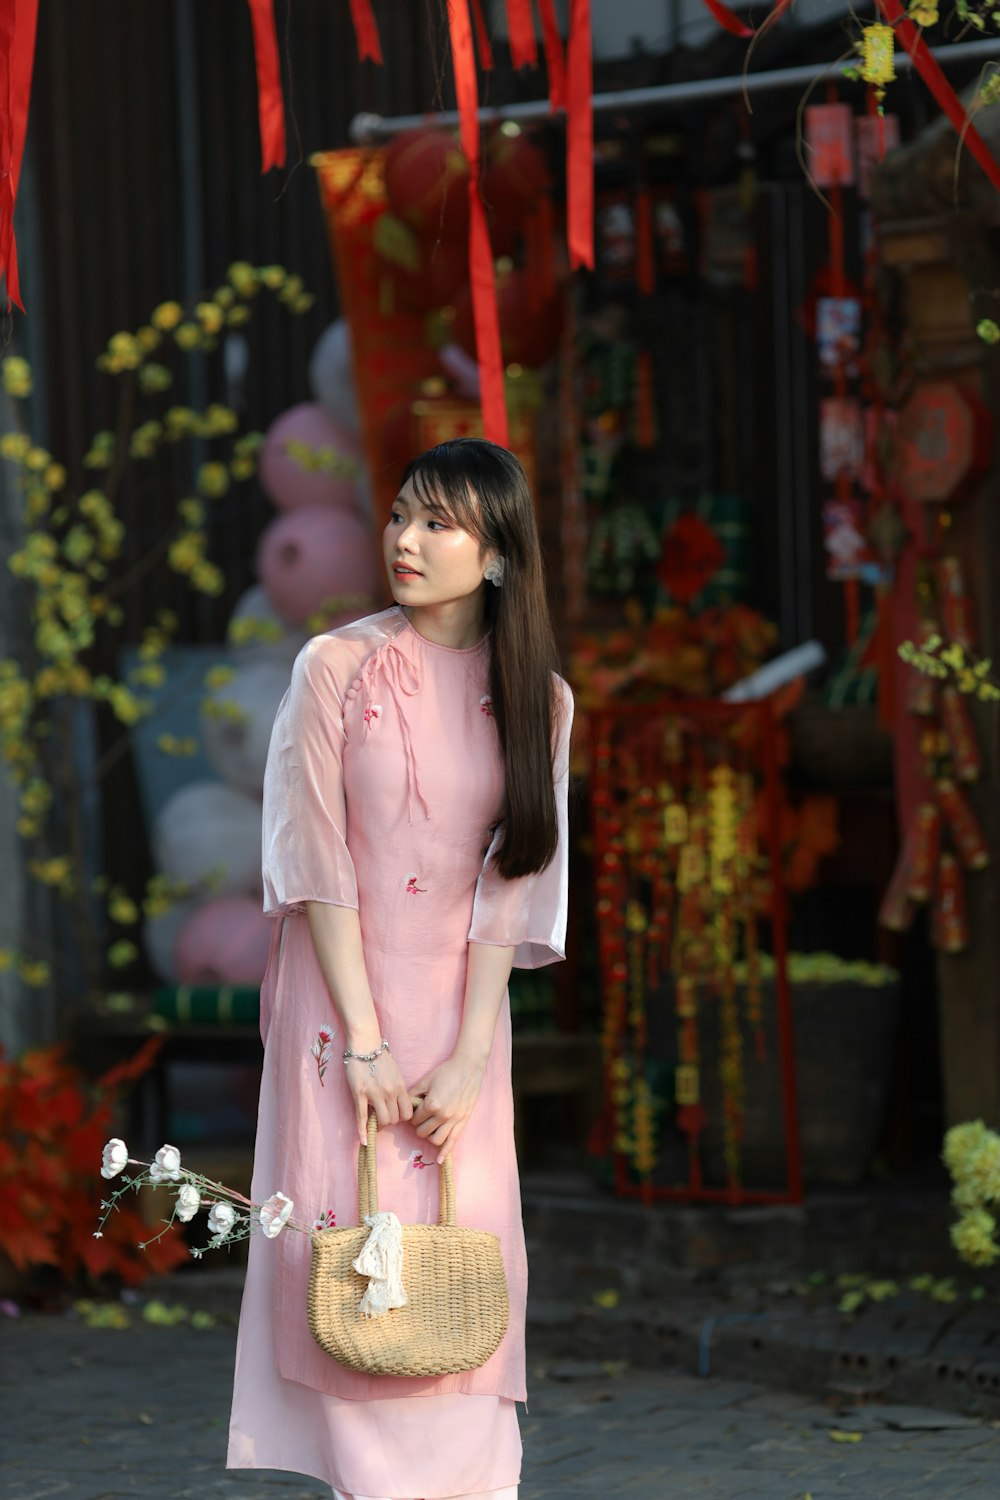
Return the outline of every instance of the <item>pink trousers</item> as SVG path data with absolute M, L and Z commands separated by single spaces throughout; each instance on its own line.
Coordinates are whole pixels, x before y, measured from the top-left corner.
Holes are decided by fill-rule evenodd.
M 517 1500 L 518 1486 L 511 1486 L 502 1489 L 462 1496 L 449 1497 L 449 1500 Z M 358 1495 L 351 1495 L 334 1487 L 333 1492 L 333 1500 L 403 1500 L 403 1497 L 373 1497 Z M 412 1499 L 419 1500 L 419 1496 Z

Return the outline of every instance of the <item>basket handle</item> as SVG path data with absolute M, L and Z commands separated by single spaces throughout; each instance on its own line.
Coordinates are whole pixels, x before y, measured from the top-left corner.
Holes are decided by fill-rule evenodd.
M 368 1115 L 366 1145 L 359 1146 L 358 1165 L 358 1224 L 363 1225 L 365 1218 L 378 1212 L 378 1190 L 376 1141 L 378 1125 L 376 1116 L 373 1110 Z M 439 1225 L 453 1227 L 456 1223 L 455 1210 L 455 1191 L 452 1159 L 450 1155 L 440 1167 L 439 1178 Z

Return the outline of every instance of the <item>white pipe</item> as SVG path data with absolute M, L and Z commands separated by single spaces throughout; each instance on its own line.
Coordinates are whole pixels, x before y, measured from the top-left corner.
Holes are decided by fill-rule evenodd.
M 721 695 L 725 702 L 742 702 L 764 698 L 786 684 L 822 665 L 826 659 L 826 653 L 821 643 L 812 639 L 782 654 L 732 686 Z
M 699 80 L 593 95 L 592 104 L 596 113 L 713 99 L 741 92 L 744 88 L 755 93 L 786 87 L 800 86 L 828 76 L 832 78 L 854 65 L 857 61 L 828 64 L 814 64 Z M 460 122 L 457 110 L 389 117 L 373 113 L 358 113 L 351 122 L 350 137 L 355 144 L 370 143 L 427 124 L 450 126 Z M 940 64 L 1000 57 L 999 37 L 928 49 Z M 549 102 L 544 99 L 498 107 L 483 107 L 478 111 L 481 121 L 542 119 L 550 114 Z M 903 73 L 914 67 L 908 52 L 896 52 L 895 57 L 896 72 Z

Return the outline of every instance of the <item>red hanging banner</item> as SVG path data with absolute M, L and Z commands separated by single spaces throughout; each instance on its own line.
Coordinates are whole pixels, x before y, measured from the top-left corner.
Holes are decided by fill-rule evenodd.
M 505 447 L 508 443 L 508 428 L 494 268 L 486 217 L 479 189 L 480 161 L 480 135 L 478 113 L 478 94 L 468 0 L 448 0 L 448 18 L 462 145 L 470 170 L 468 189 L 470 206 L 469 261 L 484 436 Z
M 539 0 L 539 6 L 549 88 L 549 104 L 552 111 L 566 108 L 566 68 L 562 42 L 554 7 L 554 0 Z
M 371 5 L 371 0 L 350 0 L 351 14 L 358 46 L 359 58 L 363 60 L 368 59 L 378 64 L 383 62 L 379 33 Z
M 900 0 L 877 0 L 886 21 L 895 26 L 896 33 L 935 100 L 959 134 L 964 137 L 964 143 L 994 186 L 1000 189 L 1000 169 L 978 131 L 969 121 L 967 113 L 923 39 L 921 31 L 909 18 Z
M 582 267 L 594 269 L 594 187 L 591 19 L 591 0 L 571 0 L 567 72 L 568 90 L 567 113 L 567 233 L 571 269 Z
M 515 69 L 537 65 L 537 49 L 531 0 L 506 0 L 508 39 L 512 65 Z
M 283 167 L 286 157 L 286 144 L 283 100 L 273 4 L 273 0 L 248 0 L 252 18 L 258 93 L 259 124 L 261 143 L 261 167 L 262 173 L 275 166 Z
M 12 301 L 24 312 L 20 291 L 13 218 L 26 134 L 37 20 L 38 0 L 5 0 L 0 7 L 0 274 L 6 277 L 8 310 Z

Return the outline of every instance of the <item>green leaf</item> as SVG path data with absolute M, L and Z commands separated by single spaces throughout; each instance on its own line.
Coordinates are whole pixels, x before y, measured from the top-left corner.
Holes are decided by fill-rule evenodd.
M 413 273 L 419 272 L 422 261 L 419 241 L 413 231 L 401 220 L 390 214 L 383 214 L 377 221 L 373 236 L 373 244 L 378 254 L 391 263 Z

